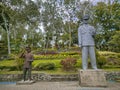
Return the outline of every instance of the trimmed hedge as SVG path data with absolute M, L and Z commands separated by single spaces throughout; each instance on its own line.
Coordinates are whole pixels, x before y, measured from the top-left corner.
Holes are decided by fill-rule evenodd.
M 71 55 L 67 54 L 69 55 L 61 54 L 63 55 L 59 54 L 61 55 L 58 54 L 56 55 L 34 55 L 34 59 L 37 60 L 42 60 L 46 59 L 44 60 L 48 59 L 52 59 L 50 60 L 57 59 L 64 59 L 68 57 L 75 58 L 77 59 L 80 58 L 80 55 Z
M 58 68 L 62 68 L 62 65 L 60 64 L 61 60 L 62 60 L 68 57 L 77 59 L 77 63 L 76 63 L 75 67 L 80 68 L 81 68 L 82 63 L 81 60 L 81 53 L 76 51 L 77 52 L 62 52 L 58 54 L 52 55 L 34 55 L 34 60 L 32 64 L 33 66 L 33 70 L 37 65 L 38 67 L 38 63 L 40 66 L 42 62 L 42 64 L 45 63 L 53 63 L 56 70 L 57 67 Z M 119 68 L 118 66 L 120 66 L 120 53 L 108 52 L 99 52 L 99 55 L 97 57 L 98 62 L 97 63 L 100 68 L 109 68 L 111 65 L 111 68 L 117 66 L 117 67 L 115 68 Z M 14 58 L 14 60 L 4 60 L 0 61 L 0 69 L 3 70 L 18 70 L 18 69 L 22 70 L 23 62 L 23 60 L 18 58 L 19 57 L 15 55 L 11 58 Z M 49 66 L 48 64 L 47 66 Z
M 46 62 L 48 63 L 39 63 L 32 69 L 37 70 L 54 70 L 55 68 L 55 64 L 50 62 Z
M 2 70 L 7 71 L 13 71 L 17 70 L 17 67 L 15 66 L 0 66 L 0 70 L 4 71 Z
M 33 65 L 33 69 L 37 66 L 39 65 L 37 64 L 44 63 L 54 63 L 55 64 L 55 68 L 61 68 L 60 61 L 62 60 L 34 60 L 32 64 Z

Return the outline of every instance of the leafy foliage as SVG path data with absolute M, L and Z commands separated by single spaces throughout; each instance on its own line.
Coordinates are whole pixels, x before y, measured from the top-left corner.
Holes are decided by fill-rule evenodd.
M 100 55 L 96 49 L 96 56 L 98 68 L 103 68 L 103 67 L 107 62 L 107 58 L 106 60 L 105 56 Z
M 116 31 L 114 35 L 113 35 L 111 40 L 108 42 L 110 45 L 110 50 L 116 52 L 120 52 L 120 41 L 119 43 L 120 39 L 120 31 Z
M 24 60 L 21 58 L 19 58 L 19 56 L 15 54 L 11 54 L 11 58 L 15 59 L 14 60 L 15 65 L 17 69 L 18 70 L 22 70 L 23 68 L 23 64 Z
M 69 57 L 67 58 L 63 60 L 62 59 L 60 63 L 62 66 L 63 70 L 68 71 L 76 70 L 75 69 L 75 65 L 77 62 L 78 61 L 74 58 L 71 58 Z
M 105 61 L 104 61 L 106 63 L 102 66 L 102 68 L 119 68 L 120 65 L 120 53 L 115 53 L 115 52 L 99 52 L 99 55 L 105 58 Z M 104 59 L 103 60 L 104 60 Z
M 41 63 L 37 64 L 34 68 L 34 70 L 54 70 L 55 68 L 55 64 L 50 62 L 46 63 Z
M 120 18 L 119 16 L 120 12 L 120 3 L 116 2 L 115 2 L 111 4 L 109 3 L 107 4 L 103 2 L 99 2 L 94 8 L 95 12 L 94 10 L 95 17 L 94 15 L 94 22 L 93 20 L 95 27 L 96 25 L 97 30 L 96 41 L 97 48 L 101 50 L 109 50 L 109 43 L 108 43 L 111 39 L 115 32 L 115 31 L 120 30 L 119 24 L 120 24 L 119 20 Z

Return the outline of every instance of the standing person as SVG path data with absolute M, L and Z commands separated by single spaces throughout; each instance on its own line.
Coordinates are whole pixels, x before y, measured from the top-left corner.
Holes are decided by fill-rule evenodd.
M 90 58 L 91 64 L 93 69 L 97 70 L 96 59 L 94 46 L 95 46 L 94 38 L 96 31 L 95 33 L 95 28 L 92 26 L 88 24 L 89 16 L 90 15 L 85 15 L 84 17 L 83 15 L 82 21 L 83 19 L 83 23 L 79 26 L 78 31 L 78 44 L 80 48 L 81 46 L 82 52 L 82 66 L 83 70 L 86 70 L 88 67 L 88 56 L 90 56 Z
M 25 50 L 27 52 L 21 53 L 23 54 L 19 57 L 26 59 L 24 60 L 23 71 L 23 80 L 26 81 L 26 76 L 28 71 L 28 81 L 31 81 L 31 75 L 32 63 L 34 59 L 33 58 L 33 54 L 31 52 L 31 48 L 30 47 L 26 47 Z

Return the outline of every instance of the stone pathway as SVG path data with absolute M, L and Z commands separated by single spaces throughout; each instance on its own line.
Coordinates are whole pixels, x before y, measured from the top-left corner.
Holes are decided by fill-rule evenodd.
M 20 85 L 12 84 L 8 84 L 4 85 L 6 84 L 2 85 L 1 83 L 0 88 L 0 90 L 120 90 L 120 83 L 110 82 L 108 83 L 108 87 L 104 88 L 96 87 L 80 87 L 77 81 L 62 81 L 64 82 L 60 81 L 62 82 L 37 82 L 30 85 Z

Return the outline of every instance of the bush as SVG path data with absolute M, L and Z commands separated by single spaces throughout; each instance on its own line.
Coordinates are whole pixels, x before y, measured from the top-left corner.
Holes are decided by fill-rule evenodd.
M 34 52 L 34 53 L 38 55 L 54 55 L 58 54 L 57 50 L 52 49 L 42 50 L 44 49 L 39 50 L 39 49 Z
M 110 65 L 115 66 L 119 66 L 120 64 L 120 53 L 110 52 L 109 52 L 103 51 L 105 52 L 100 52 L 100 56 L 102 56 L 106 58 L 106 64 L 104 64 L 110 66 L 108 65 L 112 66 Z M 105 67 L 106 67 L 106 66 L 105 65 Z
M 108 60 L 107 64 L 110 65 L 120 65 L 120 58 L 118 58 L 118 57 L 114 55 L 115 56 L 111 56 L 107 57 L 107 62 Z
M 47 59 L 45 60 L 49 59 L 47 60 L 52 59 L 52 60 L 55 59 L 63 59 L 69 57 L 75 58 L 79 58 L 81 56 L 76 54 L 76 55 L 63 54 L 58 54 L 56 55 L 34 55 L 34 59 L 37 60 L 42 60 Z
M 75 70 L 75 65 L 77 62 L 78 61 L 74 58 L 71 58 L 69 57 L 67 58 L 63 60 L 62 59 L 60 63 L 62 66 L 63 70 L 68 71 Z
M 99 56 L 97 59 L 97 63 L 99 68 L 103 68 L 103 67 L 107 62 L 106 58 L 103 56 Z
M 120 66 L 116 65 L 118 66 L 114 65 L 104 65 L 103 68 L 111 69 L 112 68 L 120 68 Z
M 77 51 L 72 52 L 74 51 L 70 52 L 62 52 L 59 54 L 64 56 L 65 54 L 65 56 L 74 55 L 80 55 L 81 53 Z
M 16 54 L 11 54 L 11 57 L 14 58 L 15 62 L 14 60 L 16 67 L 17 70 L 22 70 L 23 68 L 24 59 L 22 58 L 18 58 L 20 57 Z
M 103 67 L 107 62 L 106 58 L 104 57 L 106 56 L 101 56 L 96 50 L 96 54 L 97 64 L 99 68 L 103 68 Z
M 34 68 L 36 70 L 54 70 L 55 68 L 55 64 L 50 62 L 46 62 L 48 63 L 41 63 L 37 64 Z
M 0 70 L 9 71 L 13 71 L 17 70 L 16 66 L 0 66 Z

